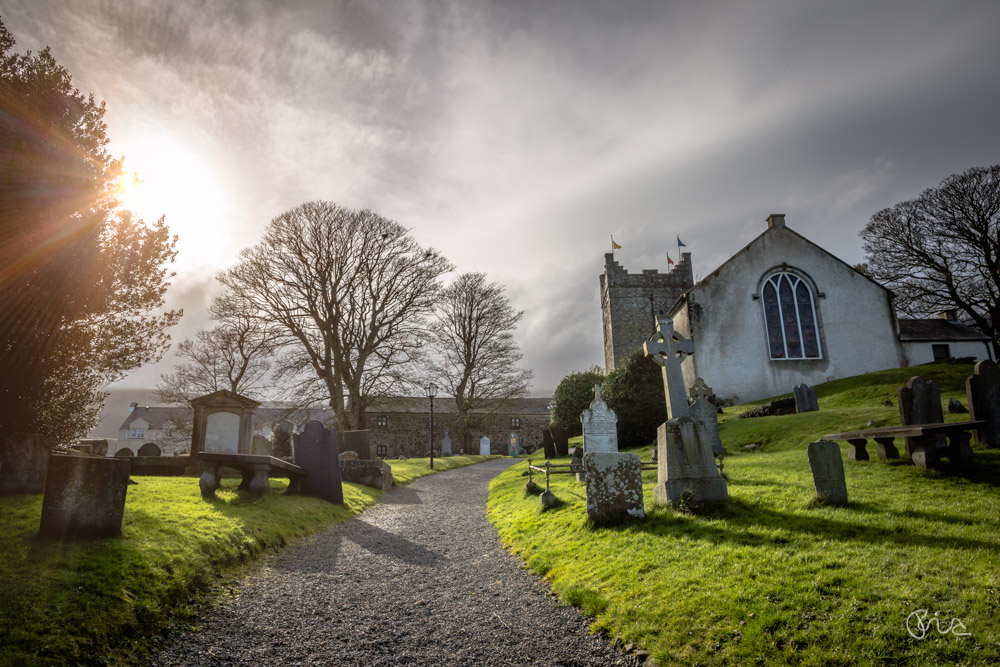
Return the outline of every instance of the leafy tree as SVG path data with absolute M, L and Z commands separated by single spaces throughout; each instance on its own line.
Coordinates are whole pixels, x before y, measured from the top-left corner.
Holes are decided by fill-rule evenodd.
M 632 354 L 606 376 L 602 385 L 602 396 L 609 406 L 617 415 L 618 442 L 620 448 L 642 446 L 655 442 L 658 427 L 667 420 L 666 402 L 661 368 L 641 350 Z
M 69 73 L 55 62 L 48 48 L 35 55 L 13 53 L 13 38 L 0 21 L 0 367 L 5 375 L 0 386 L 0 442 L 16 431 L 39 432 L 55 442 L 68 442 L 94 425 L 105 394 L 99 389 L 140 365 L 159 359 L 168 347 L 167 329 L 177 321 L 182 311 L 153 312 L 161 307 L 169 276 L 165 266 L 175 258 L 176 237 L 171 237 L 162 219 L 150 226 L 120 208 L 117 196 L 123 161 L 108 154 L 104 106 L 74 89 Z
M 467 273 L 461 275 L 442 292 L 437 311 L 437 320 L 432 339 L 438 358 L 431 374 L 455 400 L 457 410 L 456 433 L 465 451 L 470 451 L 471 429 L 475 426 L 470 417 L 474 410 L 488 405 L 487 414 L 503 412 L 506 400 L 526 395 L 533 372 L 517 367 L 522 355 L 512 335 L 524 312 L 513 310 L 501 283 L 489 283 L 483 273 Z
M 590 370 L 571 373 L 562 379 L 554 392 L 552 400 L 552 418 L 566 428 L 571 435 L 580 435 L 582 427 L 580 420 L 581 413 L 588 408 L 594 397 L 594 386 L 602 384 L 605 376 L 602 370 L 594 365 Z
M 241 252 L 241 262 L 218 276 L 234 295 L 254 308 L 258 317 L 281 332 L 281 342 L 289 347 L 283 369 L 307 373 L 312 385 L 321 387 L 341 429 L 365 429 L 365 410 L 371 397 L 395 392 L 413 380 L 412 373 L 429 336 L 426 321 L 440 295 L 440 277 L 454 267 L 435 250 L 422 248 L 401 225 L 368 210 L 352 210 L 330 202 L 317 201 L 304 204 L 275 217 L 267 226 L 262 242 Z
M 948 177 L 936 187 L 925 190 L 920 196 L 877 212 L 861 232 L 866 254 L 865 272 L 895 292 L 897 306 L 906 314 L 925 316 L 941 310 L 956 308 L 964 312 L 993 342 L 994 354 L 1000 354 L 1000 217 L 1000 164 L 988 167 L 976 167 Z

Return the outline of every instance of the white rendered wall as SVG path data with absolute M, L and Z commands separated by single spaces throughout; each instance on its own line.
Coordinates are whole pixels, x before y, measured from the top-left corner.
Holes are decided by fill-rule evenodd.
M 945 344 L 949 345 L 950 356 L 957 358 L 968 357 L 974 357 L 977 361 L 989 358 L 986 344 L 978 341 L 964 341 L 960 342 L 942 341 L 935 341 L 931 342 L 903 342 L 903 347 L 907 361 L 907 365 L 912 366 L 934 362 L 932 344 Z
M 690 387 L 700 375 L 720 398 L 738 398 L 739 403 L 790 392 L 794 386 L 803 382 L 811 385 L 906 364 L 898 338 L 888 292 L 816 246 L 782 226 L 769 229 L 688 293 L 686 305 L 673 316 L 675 329 L 694 339 L 694 356 L 682 364 L 686 386 Z M 808 360 L 770 360 L 762 302 L 758 297 L 762 278 L 783 266 L 793 272 L 811 277 L 823 358 Z

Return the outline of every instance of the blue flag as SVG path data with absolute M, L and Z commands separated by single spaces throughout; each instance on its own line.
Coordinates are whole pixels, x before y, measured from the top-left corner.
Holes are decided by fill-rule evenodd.
M 678 247 L 686 247 L 686 244 L 681 241 L 678 234 L 677 239 L 677 243 Z

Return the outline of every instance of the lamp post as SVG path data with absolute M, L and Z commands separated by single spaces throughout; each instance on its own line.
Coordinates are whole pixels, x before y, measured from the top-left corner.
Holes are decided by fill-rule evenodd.
M 434 398 L 437 392 L 437 386 L 433 383 L 429 383 L 426 388 L 426 394 L 430 400 L 430 467 L 433 471 L 434 465 L 434 408 Z

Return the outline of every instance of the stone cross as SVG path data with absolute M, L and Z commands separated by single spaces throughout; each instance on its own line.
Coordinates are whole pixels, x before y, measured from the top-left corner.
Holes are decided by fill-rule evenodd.
M 657 330 L 650 339 L 644 343 L 644 351 L 646 355 L 652 357 L 653 361 L 662 367 L 667 405 L 668 420 L 690 416 L 681 367 L 681 363 L 689 355 L 693 354 L 693 342 L 674 331 L 672 321 L 665 316 L 657 316 Z

